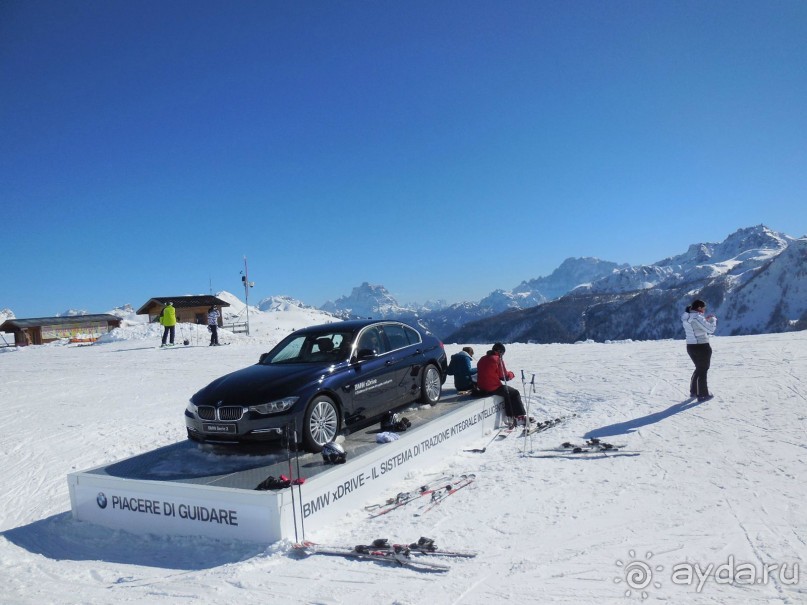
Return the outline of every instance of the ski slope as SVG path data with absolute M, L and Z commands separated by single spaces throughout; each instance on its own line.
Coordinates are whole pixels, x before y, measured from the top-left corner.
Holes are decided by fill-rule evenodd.
M 81 347 L 58 344 L 0 351 L 0 400 L 5 413 L 0 452 L 4 475 L 0 492 L 0 601 L 10 604 L 205 603 L 443 604 L 534 603 L 622 603 L 634 601 L 689 603 L 807 603 L 807 570 L 797 569 L 807 558 L 806 474 L 807 333 L 715 338 L 710 386 L 717 398 L 704 404 L 686 403 L 691 365 L 682 341 L 587 343 L 571 345 L 508 345 L 505 361 L 518 378 L 535 376 L 536 392 L 530 396 L 531 413 L 540 419 L 573 413 L 578 416 L 525 442 L 514 434 L 479 453 L 459 451 L 438 465 L 413 472 L 398 488 L 404 492 L 445 473 L 476 473 L 476 481 L 422 516 L 407 507 L 374 519 L 358 508 L 335 527 L 305 537 L 321 543 L 353 546 L 383 537 L 401 543 L 431 536 L 441 548 L 480 551 L 475 559 L 441 560 L 452 567 L 446 574 L 429 574 L 372 562 L 320 556 L 299 559 L 290 555 L 291 544 L 222 543 L 206 539 L 132 535 L 72 520 L 66 475 L 184 439 L 183 410 L 190 395 L 215 377 L 255 362 L 275 337 L 258 342 L 240 335 L 227 347 L 191 346 L 160 350 L 158 334 L 135 329 L 105 343 Z M 621 445 L 636 455 L 541 456 L 564 441 L 584 441 L 588 436 Z M 491 344 L 472 343 L 479 356 Z

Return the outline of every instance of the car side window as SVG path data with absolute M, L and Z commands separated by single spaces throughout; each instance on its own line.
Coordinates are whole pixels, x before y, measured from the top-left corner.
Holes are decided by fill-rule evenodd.
M 387 352 L 382 335 L 377 327 L 372 327 L 365 330 L 360 337 L 359 342 L 358 350 L 372 350 L 377 354 L 381 354 Z
M 397 350 L 409 346 L 409 339 L 403 326 L 399 324 L 389 324 L 384 326 L 384 332 L 386 335 L 390 346 L 390 350 Z
M 412 345 L 416 344 L 420 344 L 422 341 L 420 334 L 415 330 L 407 326 L 403 326 L 405 332 L 407 336 L 409 344 Z

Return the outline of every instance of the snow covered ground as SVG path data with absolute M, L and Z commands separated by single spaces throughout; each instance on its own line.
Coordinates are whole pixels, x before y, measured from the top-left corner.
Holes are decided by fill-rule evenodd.
M 160 350 L 156 326 L 133 325 L 93 346 L 54 345 L 0 350 L 0 400 L 5 417 L 0 447 L 3 474 L 0 507 L 0 601 L 11 604 L 202 603 L 442 604 L 535 603 L 622 603 L 641 600 L 683 603 L 807 603 L 807 480 L 806 465 L 807 333 L 715 338 L 710 385 L 717 399 L 701 405 L 685 404 L 691 366 L 682 341 L 560 345 L 509 345 L 505 359 L 511 370 L 536 376 L 537 393 L 530 398 L 538 418 L 576 412 L 577 418 L 538 436 L 527 446 L 513 435 L 489 446 L 485 453 L 458 452 L 437 466 L 412 473 L 398 490 L 411 489 L 442 473 L 477 473 L 476 485 L 456 493 L 427 515 L 415 516 L 406 507 L 374 520 L 358 509 L 333 528 L 307 537 L 321 543 L 353 545 L 381 537 L 408 542 L 427 535 L 443 548 L 480 550 L 477 559 L 448 561 L 452 569 L 446 574 L 427 574 L 373 563 L 321 556 L 300 560 L 289 555 L 289 544 L 222 543 L 207 539 L 131 535 L 72 520 L 66 475 L 185 439 L 183 413 L 188 397 L 213 378 L 252 363 L 289 330 L 323 319 L 287 310 L 258 320 L 253 336 L 221 334 L 232 346 L 208 348 L 206 332 L 185 334 L 193 346 Z M 563 442 L 589 436 L 623 446 L 635 455 L 537 457 Z M 478 356 L 491 344 L 473 344 Z M 461 348 L 456 344 L 445 346 L 449 354 Z

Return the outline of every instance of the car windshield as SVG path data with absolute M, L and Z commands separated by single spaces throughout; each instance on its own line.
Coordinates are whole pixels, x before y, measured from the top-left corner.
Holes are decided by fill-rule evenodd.
M 288 337 L 267 354 L 261 363 L 265 365 L 280 364 L 311 363 L 326 363 L 330 364 L 347 359 L 350 353 L 352 341 L 352 333 L 347 332 L 331 331 L 292 335 Z

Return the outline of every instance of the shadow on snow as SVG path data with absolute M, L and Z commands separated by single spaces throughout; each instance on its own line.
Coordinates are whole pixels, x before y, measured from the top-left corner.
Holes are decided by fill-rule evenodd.
M 585 439 L 611 437 L 618 435 L 629 434 L 644 426 L 656 423 L 678 413 L 687 411 L 701 404 L 699 402 L 690 398 L 682 402 L 673 405 L 665 410 L 627 421 L 606 426 L 590 431 L 584 435 Z
M 238 541 L 223 541 L 201 537 L 167 537 L 152 535 L 136 535 L 120 530 L 115 530 L 73 519 L 71 513 L 67 512 L 0 533 L 3 538 L 29 552 L 55 560 L 87 561 L 100 560 L 107 562 L 167 569 L 193 571 L 213 568 L 245 560 L 266 553 L 266 546 Z

